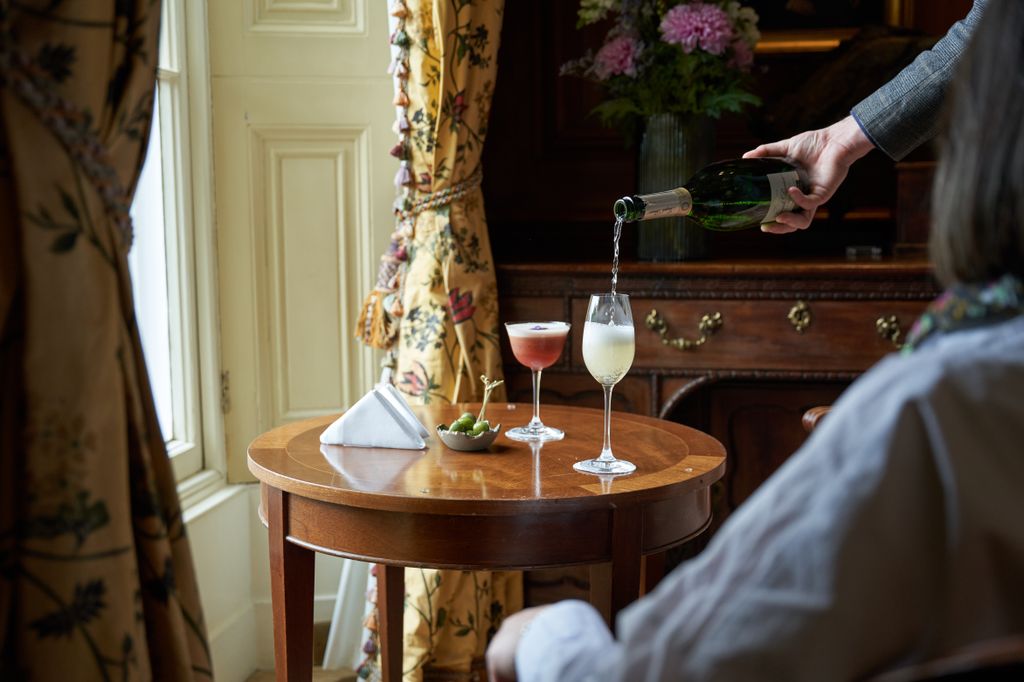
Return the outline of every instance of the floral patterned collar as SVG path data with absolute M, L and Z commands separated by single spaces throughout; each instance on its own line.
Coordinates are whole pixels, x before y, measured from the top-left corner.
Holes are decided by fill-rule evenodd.
M 901 351 L 905 354 L 911 353 L 930 337 L 938 333 L 947 333 L 1009 319 L 1024 312 L 1024 282 L 1014 275 L 1008 274 L 996 280 L 982 285 L 956 284 L 949 288 L 930 304 L 922 316 L 915 322 Z

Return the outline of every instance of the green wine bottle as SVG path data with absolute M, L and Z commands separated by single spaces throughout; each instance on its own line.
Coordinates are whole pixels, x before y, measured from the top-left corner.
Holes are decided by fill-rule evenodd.
M 708 165 L 696 173 L 683 187 L 659 193 L 624 197 L 614 203 L 614 213 L 617 220 L 629 222 L 661 218 L 687 216 L 706 229 L 721 231 L 734 231 L 748 228 L 772 221 L 780 213 L 794 210 L 796 206 L 786 190 L 794 185 L 806 193 L 810 189 L 806 172 L 792 161 L 780 158 L 763 157 L 723 161 Z

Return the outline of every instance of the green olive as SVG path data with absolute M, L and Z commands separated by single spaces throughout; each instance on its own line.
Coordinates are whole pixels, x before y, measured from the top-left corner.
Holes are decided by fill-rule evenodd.
M 459 418 L 460 420 L 464 420 L 468 419 L 472 421 L 476 421 L 476 415 L 472 413 L 468 412 L 464 412 Z
M 465 432 L 472 425 L 468 425 L 464 422 L 459 419 L 453 421 L 451 425 L 447 428 L 451 432 Z
M 467 431 L 471 430 L 475 423 L 475 418 L 471 417 L 466 417 L 464 416 L 455 421 L 464 427 L 460 430 Z
M 488 424 L 485 422 L 477 422 L 472 428 L 468 435 L 475 437 L 480 436 L 488 430 Z

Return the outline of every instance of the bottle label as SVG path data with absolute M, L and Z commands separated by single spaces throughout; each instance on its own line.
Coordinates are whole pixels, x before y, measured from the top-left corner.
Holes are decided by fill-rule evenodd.
M 771 223 L 780 213 L 791 211 L 797 206 L 787 192 L 788 188 L 799 185 L 799 173 L 795 170 L 778 173 L 771 173 L 766 176 L 769 182 L 771 195 L 768 210 L 761 223 Z
M 689 192 L 684 188 L 678 188 L 673 190 L 647 195 L 643 195 L 639 197 L 643 202 L 645 207 L 643 219 L 647 220 L 660 218 L 688 216 L 692 208 L 692 200 Z

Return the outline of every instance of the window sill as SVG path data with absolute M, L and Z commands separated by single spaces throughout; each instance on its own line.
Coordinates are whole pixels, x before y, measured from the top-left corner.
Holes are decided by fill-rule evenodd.
M 184 521 L 186 524 L 229 499 L 249 489 L 250 484 L 228 484 L 223 473 L 213 470 L 205 470 L 183 480 L 178 486 L 178 493 Z

